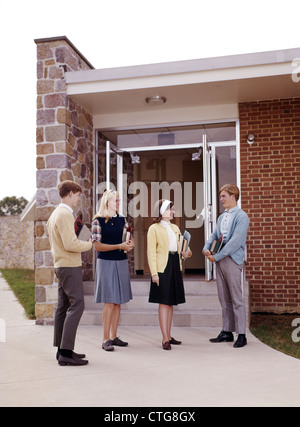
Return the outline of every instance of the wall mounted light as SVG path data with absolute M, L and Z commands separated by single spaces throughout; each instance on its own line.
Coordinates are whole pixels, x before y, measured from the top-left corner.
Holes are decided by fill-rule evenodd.
M 137 155 L 133 153 L 130 153 L 132 164 L 140 164 L 140 156 Z
M 192 154 L 192 161 L 200 161 L 202 152 L 202 148 L 200 147 L 198 151 L 193 153 Z
M 145 98 L 145 100 L 148 105 L 158 106 L 163 104 L 166 103 L 167 99 L 167 98 L 162 96 L 156 95 L 158 96 L 152 96 Z
M 255 135 L 253 133 L 249 133 L 247 136 L 247 143 L 251 145 L 253 144 L 255 139 Z

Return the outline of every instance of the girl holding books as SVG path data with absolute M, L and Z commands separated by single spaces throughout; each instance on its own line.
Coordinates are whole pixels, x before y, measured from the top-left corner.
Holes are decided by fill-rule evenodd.
M 173 306 L 185 302 L 185 295 L 181 269 L 182 271 L 181 257 L 186 258 L 190 257 L 192 254 L 189 248 L 186 252 L 182 252 L 179 244 L 181 234 L 179 229 L 176 225 L 171 223 L 175 212 L 173 202 L 161 199 L 155 205 L 156 216 L 154 223 L 149 228 L 147 236 L 147 252 L 148 262 L 151 274 L 151 281 L 149 298 L 149 302 L 159 304 L 158 311 L 160 327 L 162 335 L 162 346 L 164 350 L 171 350 L 171 344 L 178 345 L 182 342 L 174 339 L 171 335 L 171 327 L 173 315 Z
M 128 263 L 127 257 L 126 253 L 132 250 L 134 246 L 134 242 L 132 238 L 127 241 L 123 241 L 124 230 L 129 229 L 127 222 L 124 217 L 118 214 L 119 200 L 117 191 L 106 190 L 102 196 L 99 211 L 95 216 L 92 225 L 92 240 L 94 247 L 97 252 L 97 261 L 95 279 L 95 302 L 104 304 L 102 315 L 103 327 L 103 337 L 102 348 L 106 351 L 113 351 L 115 346 L 126 346 L 129 344 L 121 340 L 117 335 L 117 329 L 120 316 L 121 304 L 125 303 L 132 299 L 132 295 Z

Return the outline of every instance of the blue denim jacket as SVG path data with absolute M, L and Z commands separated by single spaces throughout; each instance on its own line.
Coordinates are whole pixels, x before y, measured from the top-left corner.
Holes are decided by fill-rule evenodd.
M 227 238 L 227 242 L 225 246 L 221 249 L 219 253 L 214 255 L 215 260 L 218 261 L 226 257 L 226 256 L 230 256 L 236 264 L 242 264 L 244 260 L 244 254 L 247 236 L 247 232 L 249 225 L 249 219 L 246 213 L 242 209 L 238 208 L 233 214 L 234 215 L 229 232 Z M 218 219 L 216 227 L 204 246 L 203 251 L 207 249 L 209 250 L 213 241 L 218 239 L 221 235 L 220 226 L 222 219 L 223 213 Z

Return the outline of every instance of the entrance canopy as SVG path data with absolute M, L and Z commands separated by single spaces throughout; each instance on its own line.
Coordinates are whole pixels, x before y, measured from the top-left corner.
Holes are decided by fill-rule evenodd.
M 151 117 L 152 112 L 160 110 L 165 112 L 176 109 L 182 110 L 198 108 L 198 114 L 205 107 L 206 115 L 202 120 L 213 119 L 217 117 L 208 117 L 211 109 L 226 105 L 236 105 L 241 102 L 245 102 L 288 98 L 300 96 L 300 85 L 297 74 L 300 70 L 300 48 L 293 49 L 229 56 L 174 62 L 117 68 L 88 70 L 66 73 L 67 93 L 94 116 L 94 126 L 100 128 L 106 125 L 116 126 L 117 122 L 121 125 L 128 124 L 130 113 L 139 114 L 141 123 L 145 124 L 145 116 L 150 115 L 149 122 L 153 121 Z M 167 99 L 164 105 L 158 106 L 152 106 L 146 103 L 146 98 L 159 95 Z M 228 117 L 238 112 L 233 108 L 229 108 Z M 121 119 L 122 114 L 127 114 L 126 119 Z M 161 120 L 166 122 L 167 115 Z M 113 114 L 115 120 L 109 120 Z M 223 108 L 222 117 L 225 118 Z

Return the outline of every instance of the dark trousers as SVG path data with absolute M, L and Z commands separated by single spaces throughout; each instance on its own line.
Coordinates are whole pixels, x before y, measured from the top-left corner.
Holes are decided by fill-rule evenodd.
M 58 289 L 58 304 L 54 321 L 54 346 L 60 347 L 62 349 L 73 350 L 74 348 L 77 329 L 80 320 L 84 310 L 84 301 L 82 277 L 82 266 L 78 267 L 61 267 L 54 270 L 59 280 Z

